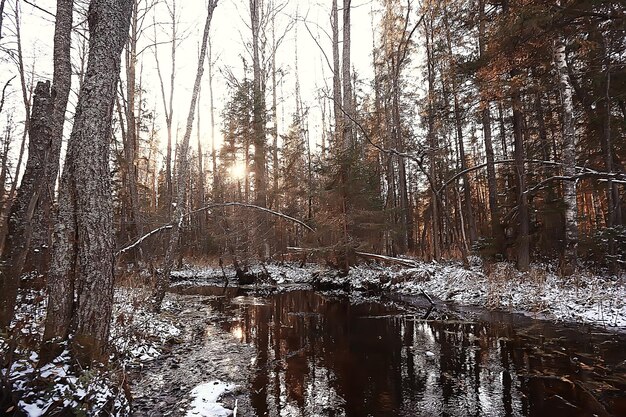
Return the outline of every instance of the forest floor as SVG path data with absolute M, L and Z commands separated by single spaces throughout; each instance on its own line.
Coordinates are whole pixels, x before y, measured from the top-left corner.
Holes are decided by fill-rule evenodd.
M 69 411 L 77 415 L 148 416 L 230 416 L 236 408 L 241 411 L 239 415 L 252 415 L 247 388 L 254 351 L 252 347 L 241 343 L 219 327 L 219 314 L 212 310 L 205 297 L 173 294 L 167 294 L 160 312 L 156 313 L 151 310 L 149 301 L 151 292 L 144 287 L 121 287 L 116 289 L 111 334 L 111 359 L 107 367 L 84 370 L 75 364 L 66 350 L 50 364 L 38 368 L 37 347 L 42 334 L 46 307 L 46 298 L 42 291 L 20 290 L 14 334 L 19 335 L 15 344 L 0 337 L 0 347 L 5 358 L 10 354 L 10 379 L 17 404 L 1 411 L 0 415 L 13 415 L 35 417 L 54 415 L 65 415 Z M 2 368 L 2 376 L 7 375 L 7 368 Z

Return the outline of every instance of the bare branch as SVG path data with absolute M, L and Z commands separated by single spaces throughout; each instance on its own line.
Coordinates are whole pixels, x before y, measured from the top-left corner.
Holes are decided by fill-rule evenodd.
M 16 78 L 16 76 L 14 76 L 8 80 L 3 87 L 0 99 L 0 114 L 2 111 L 4 106 L 5 100 L 5 96 L 6 90 L 10 84 L 12 80 Z
M 137 240 L 133 243 L 121 249 L 115 253 L 116 257 L 121 255 L 126 252 L 136 247 L 142 243 L 146 239 L 153 235 L 158 233 L 164 230 L 170 229 L 174 226 L 171 224 L 166 224 L 144 235 Z
M 197 209 L 188 212 L 180 219 L 181 223 L 183 218 L 188 217 L 199 212 L 221 207 L 240 207 L 262 211 L 271 215 L 276 216 L 300 225 L 313 233 L 317 232 L 313 228 L 302 221 L 295 218 L 279 212 L 263 207 L 251 204 L 235 202 L 228 202 L 224 203 L 213 203 Z M 161 226 L 149 232 L 141 237 L 131 244 L 128 245 L 116 252 L 115 256 L 118 256 L 136 247 L 149 237 L 165 230 L 171 229 L 174 227 L 174 223 L 172 222 Z

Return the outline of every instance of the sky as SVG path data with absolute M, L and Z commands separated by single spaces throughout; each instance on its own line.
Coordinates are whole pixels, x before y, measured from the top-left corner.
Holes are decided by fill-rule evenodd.
M 298 73 L 304 106 L 311 106 L 309 124 L 311 144 L 320 143 L 321 115 L 317 98 L 319 89 L 325 86 L 332 86 L 332 74 L 320 49 L 302 21 L 308 21 L 308 26 L 331 60 L 330 23 L 331 0 L 306 1 L 302 0 L 284 0 L 287 5 L 277 17 L 277 37 L 299 16 L 301 17 L 286 34 L 277 54 L 277 65 L 285 74 L 279 87 L 279 99 L 283 97 L 278 109 L 279 133 L 285 133 L 295 107 L 295 69 L 294 60 L 297 44 L 298 60 Z M 224 73 L 231 72 L 239 78 L 243 75 L 242 56 L 250 63 L 249 46 L 250 38 L 248 0 L 220 0 L 214 13 L 211 25 L 211 39 L 215 65 L 213 86 L 216 121 L 216 145 L 221 143 L 221 112 L 229 93 Z M 206 14 L 206 0 L 177 0 L 177 9 L 180 14 L 180 28 L 185 34 L 177 49 L 176 81 L 174 101 L 174 134 L 182 137 L 196 71 L 198 51 Z M 34 81 L 50 79 L 52 71 L 52 45 L 54 19 L 47 11 L 54 13 L 56 1 L 52 0 L 29 0 L 35 7 L 22 1 L 22 34 L 26 68 L 34 68 Z M 367 88 L 372 77 L 372 52 L 373 38 L 372 23 L 377 21 L 379 14 L 372 12 L 381 8 L 377 0 L 352 0 L 352 51 L 351 55 L 352 65 Z M 156 110 L 156 126 L 163 150 L 166 139 L 164 112 L 154 56 L 154 30 L 150 27 L 140 39 L 138 49 L 143 51 L 140 61 L 147 110 Z M 200 105 L 201 119 L 200 136 L 204 149 L 211 149 L 208 71 L 206 63 Z M 154 7 L 154 20 L 157 24 L 156 42 L 166 42 L 169 37 L 168 28 L 169 15 L 165 4 L 162 0 Z M 14 80 L 8 99 L 16 109 L 15 120 L 24 120 L 18 81 Z M 160 44 L 158 49 L 167 95 L 170 64 L 168 44 Z M 0 63 L 0 83 L 16 73 L 13 63 Z M 74 80 L 69 112 L 70 118 L 76 99 L 78 81 Z M 78 55 L 80 37 L 76 34 L 73 38 L 73 55 Z M 0 44 L 7 46 L 13 41 L 8 35 Z M 149 15 L 145 26 L 152 26 L 153 17 Z M 78 24 L 81 17 L 75 14 L 74 25 Z M 66 124 L 65 137 L 69 136 L 70 127 Z M 196 142 L 197 134 L 194 130 L 191 143 Z M 4 128 L 5 119 L 2 115 L 0 129 Z M 14 24 L 5 20 L 5 26 Z M 143 5 L 147 0 L 139 0 Z

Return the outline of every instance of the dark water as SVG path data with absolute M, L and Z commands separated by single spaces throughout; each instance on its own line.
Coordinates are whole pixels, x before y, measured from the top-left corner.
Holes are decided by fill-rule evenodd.
M 236 289 L 222 290 L 206 287 L 189 289 L 182 292 L 211 295 L 210 302 L 224 314 L 222 326 L 243 342 L 254 344 L 257 350 L 256 371 L 252 384 L 252 403 L 259 416 L 612 416 L 626 416 L 626 336 L 578 327 L 569 328 L 505 313 L 440 311 L 429 316 L 437 319 L 423 320 L 426 311 L 412 300 L 350 302 L 347 298 L 308 291 L 294 291 L 261 297 L 248 295 Z

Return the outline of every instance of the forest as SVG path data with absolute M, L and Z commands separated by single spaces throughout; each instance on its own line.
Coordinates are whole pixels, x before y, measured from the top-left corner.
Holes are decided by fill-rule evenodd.
M 622 0 L 329 0 L 310 2 L 295 0 L 0 0 L 0 349 L 0 415 L 29 416 L 82 415 L 288 416 L 437 415 L 623 415 L 626 411 L 626 9 Z

